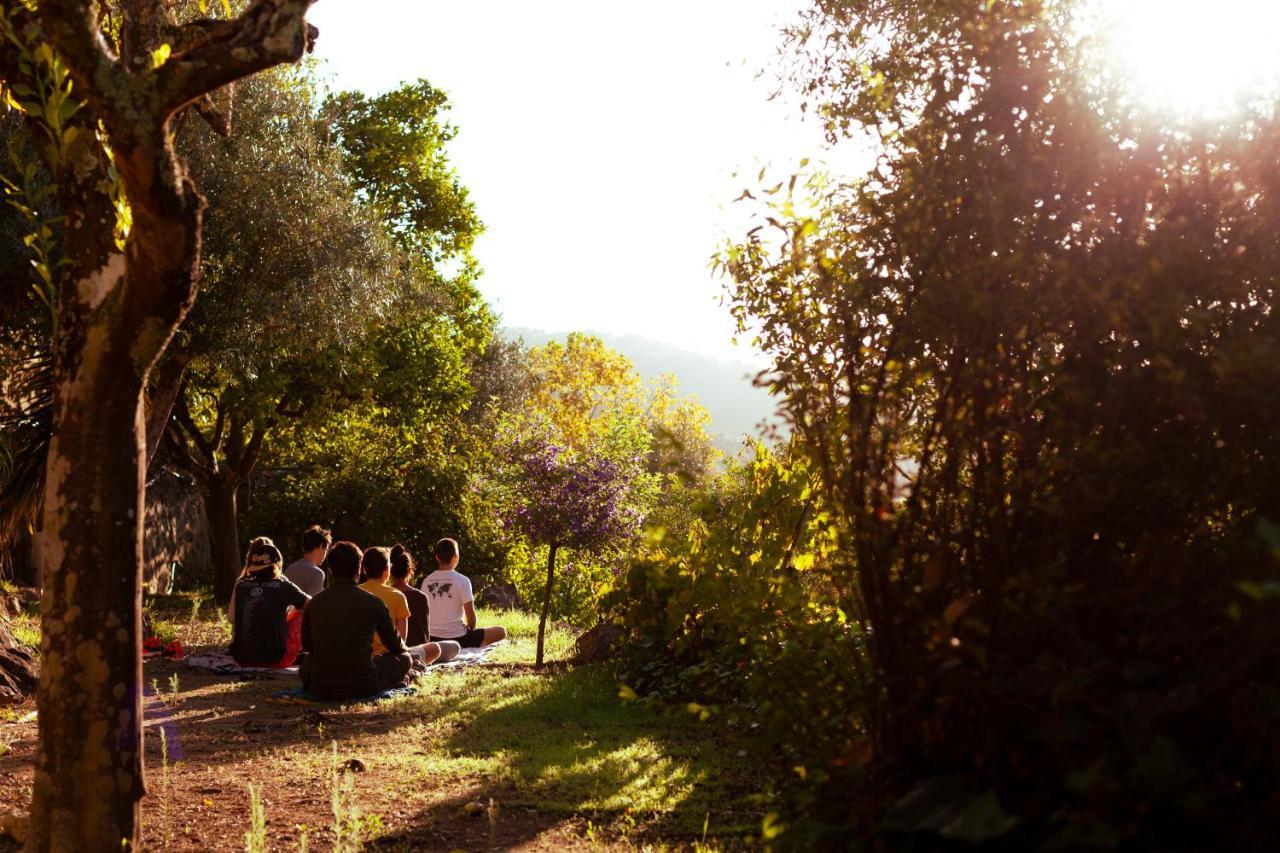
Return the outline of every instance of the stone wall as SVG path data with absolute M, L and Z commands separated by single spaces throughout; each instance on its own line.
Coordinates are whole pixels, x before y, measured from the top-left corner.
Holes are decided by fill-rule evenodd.
M 212 562 L 203 497 L 193 479 L 165 466 L 158 466 L 158 470 L 148 482 L 145 524 L 144 553 L 144 580 L 150 592 L 164 592 L 169 588 L 173 563 L 178 563 L 176 586 L 182 589 L 212 581 Z

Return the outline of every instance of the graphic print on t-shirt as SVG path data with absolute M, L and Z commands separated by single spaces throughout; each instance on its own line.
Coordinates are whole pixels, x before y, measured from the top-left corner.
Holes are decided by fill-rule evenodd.
M 468 578 L 454 570 L 438 570 L 428 575 L 422 582 L 421 589 L 428 597 L 428 631 L 430 636 L 445 638 L 463 637 L 467 630 L 464 605 L 473 600 L 471 584 Z

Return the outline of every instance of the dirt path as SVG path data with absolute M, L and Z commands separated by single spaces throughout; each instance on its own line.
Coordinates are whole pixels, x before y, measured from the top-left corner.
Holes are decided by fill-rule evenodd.
M 270 693 L 294 685 L 290 679 L 231 680 L 169 661 L 147 663 L 148 691 L 146 742 L 150 792 L 144 803 L 146 849 L 181 851 L 244 850 L 251 825 L 249 782 L 260 792 L 270 850 L 331 849 L 339 833 L 388 850 L 547 850 L 691 846 L 714 812 L 718 846 L 739 847 L 758 818 L 758 806 L 749 803 L 751 773 L 719 760 L 724 751 L 695 733 L 685 739 L 688 723 L 621 708 L 604 673 L 561 669 L 538 674 L 525 664 L 497 664 L 429 675 L 418 697 L 379 704 L 337 708 L 272 704 Z M 37 729 L 34 719 L 17 722 L 30 708 L 24 706 L 1 717 L 0 794 L 0 812 L 29 798 Z

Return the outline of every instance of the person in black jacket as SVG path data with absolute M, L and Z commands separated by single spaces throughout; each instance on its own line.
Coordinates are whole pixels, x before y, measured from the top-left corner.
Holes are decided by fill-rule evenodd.
M 229 615 L 233 628 L 233 638 L 230 651 L 234 659 L 242 666 L 280 668 L 292 666 L 300 648 L 300 630 L 299 613 L 311 598 L 282 575 L 282 554 L 268 537 L 258 537 L 250 543 L 241 575 L 233 590 Z
M 315 596 L 304 611 L 301 629 L 301 645 L 307 656 L 299 669 L 304 688 L 317 697 L 337 700 L 363 697 L 403 684 L 411 666 L 411 658 L 393 624 L 386 606 L 379 598 L 356 586 L 362 552 L 354 543 L 343 541 L 332 546 L 327 561 L 332 583 L 329 587 Z M 376 657 L 371 653 L 375 631 L 387 652 Z

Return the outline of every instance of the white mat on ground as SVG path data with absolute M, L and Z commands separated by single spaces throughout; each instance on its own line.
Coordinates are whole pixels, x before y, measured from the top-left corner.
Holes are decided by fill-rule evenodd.
M 188 655 L 187 662 L 189 667 L 199 668 L 209 670 L 219 674 L 234 675 L 253 673 L 267 675 L 273 675 L 298 676 L 298 667 L 275 668 L 249 667 L 239 665 L 230 654 L 224 651 L 212 651 L 207 653 Z
M 439 669 L 463 667 L 483 663 L 491 650 L 501 645 L 505 644 L 505 640 L 491 645 L 479 648 L 463 648 L 451 661 L 431 664 L 425 668 L 424 672 L 429 672 Z
M 207 670 L 224 675 L 257 674 L 272 676 L 277 675 L 298 676 L 298 667 L 276 668 L 248 667 L 239 665 L 232 656 L 224 651 L 214 651 L 201 654 L 195 654 L 187 657 L 188 666 Z M 463 667 L 483 663 L 492 649 L 506 642 L 505 641 L 481 648 L 463 648 L 453 660 L 442 663 L 434 663 L 423 670 L 415 669 L 414 673 L 424 673 L 439 669 Z

